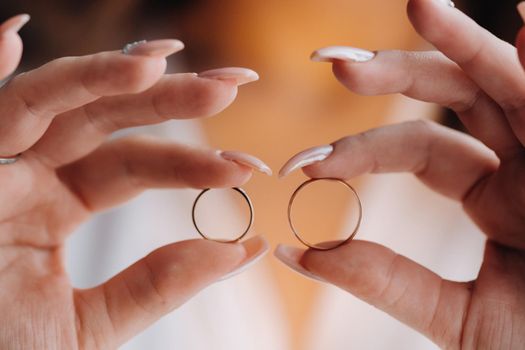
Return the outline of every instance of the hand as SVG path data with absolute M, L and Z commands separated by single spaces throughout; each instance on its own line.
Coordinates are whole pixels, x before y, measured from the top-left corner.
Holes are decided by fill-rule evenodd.
M 349 90 L 366 95 L 401 93 L 410 97 L 452 108 L 469 130 L 473 138 L 430 122 L 419 121 L 384 127 L 344 138 L 331 145 L 308 150 L 292 158 L 282 169 L 281 176 L 301 166 L 308 177 L 333 177 L 347 179 L 365 173 L 410 171 L 435 191 L 462 202 L 465 210 L 487 236 L 484 260 L 477 280 L 469 282 L 456 282 L 445 280 L 429 270 L 383 246 L 370 242 L 356 241 L 331 251 L 305 251 L 281 245 L 275 254 L 284 262 L 301 273 L 336 285 L 379 308 L 427 336 L 442 348 L 491 349 L 516 349 L 525 347 L 525 75 L 518 59 L 516 48 L 496 38 L 459 11 L 436 0 L 410 0 L 408 6 L 408 14 L 415 29 L 441 52 L 418 52 L 384 51 L 374 53 L 356 49 L 337 47 L 318 50 L 313 56 L 314 60 L 332 62 L 335 75 Z M 525 64 L 525 30 L 521 30 L 518 40 L 518 49 L 521 59 Z
M 224 244 L 202 240 L 179 242 L 158 249 L 103 284 L 88 290 L 77 290 L 72 287 L 64 268 L 64 241 L 74 228 L 96 212 L 120 204 L 148 188 L 217 187 L 239 186 L 250 178 L 252 168 L 268 171 L 259 160 L 241 153 L 222 153 L 192 148 L 179 144 L 143 138 L 124 138 L 106 141 L 113 131 L 128 127 L 162 122 L 171 118 L 196 118 L 215 114 L 228 106 L 235 98 L 238 85 L 256 80 L 256 73 L 247 69 L 227 68 L 196 74 L 164 75 L 167 56 L 184 48 L 178 40 L 158 40 L 135 46 L 127 55 L 119 51 L 99 53 L 91 56 L 62 58 L 13 79 L 0 90 L 0 158 L 22 154 L 15 164 L 0 165 L 0 272 L 1 309 L 0 344 L 1 349 L 115 348 L 213 282 L 230 276 L 263 255 L 268 249 L 265 239 L 256 237 L 241 244 Z M 21 52 L 21 41 L 16 32 L 26 17 L 17 17 L 0 26 L 0 79 L 16 68 Z

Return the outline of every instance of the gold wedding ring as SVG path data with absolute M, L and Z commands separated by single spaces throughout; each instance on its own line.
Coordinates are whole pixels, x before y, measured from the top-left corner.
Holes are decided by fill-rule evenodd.
M 196 218 L 196 210 L 198 201 L 203 198 L 204 194 L 212 189 L 204 189 L 196 198 L 193 204 L 192 211 L 192 217 L 193 223 L 196 229 L 201 236 L 205 239 L 219 242 L 224 243 L 231 243 L 236 242 L 242 239 L 249 231 L 253 224 L 254 220 L 254 209 L 251 201 L 249 197 L 245 191 L 240 188 L 235 187 L 231 189 L 240 194 L 247 203 L 249 208 L 250 213 L 248 226 L 246 228 L 237 238 L 229 240 L 216 239 L 212 238 L 204 233 L 198 225 Z
M 355 189 L 345 181 L 335 178 L 320 178 L 316 179 L 311 179 L 305 182 L 298 187 L 291 196 L 288 207 L 288 218 L 289 224 L 294 234 L 301 243 L 312 249 L 324 251 L 334 249 L 351 241 L 357 233 L 361 223 L 362 217 L 362 205 L 359 197 Z M 307 186 L 318 181 L 331 181 L 336 182 L 342 185 L 346 188 L 353 194 L 357 201 L 358 207 L 358 218 L 356 226 L 349 236 L 345 240 L 332 243 L 334 244 L 326 243 L 320 245 L 311 243 L 302 237 L 294 225 L 292 218 L 293 206 L 294 201 L 299 192 Z

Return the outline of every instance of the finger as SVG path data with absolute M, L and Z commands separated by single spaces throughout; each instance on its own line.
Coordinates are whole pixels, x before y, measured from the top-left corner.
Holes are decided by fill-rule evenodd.
M 352 91 L 364 95 L 378 95 L 400 93 L 412 98 L 441 105 L 453 109 L 472 134 L 498 153 L 503 154 L 521 148 L 521 144 L 514 134 L 501 108 L 485 93 L 452 61 L 439 52 L 378 51 L 375 55 L 370 51 L 370 59 L 364 62 L 356 62 L 357 53 L 368 51 L 347 47 L 329 47 L 315 51 L 312 56 L 313 61 L 326 61 L 333 62 L 333 70 L 335 75 L 342 84 Z
M 18 31 L 29 21 L 30 16 L 26 14 L 22 14 L 11 18 L 3 23 L 0 27 L 0 80 L 5 78 L 15 71 L 20 61 L 23 48 L 22 40 L 18 34 Z
M 410 19 L 416 30 L 439 50 L 455 62 L 490 96 L 503 108 L 514 131 L 521 143 L 525 144 L 524 104 L 525 88 L 525 73 L 520 65 L 515 47 L 501 40 L 480 26 L 460 11 L 445 5 L 441 1 L 411 0 L 408 4 L 408 12 Z
M 525 69 L 525 27 L 522 27 L 518 33 L 518 35 L 516 41 L 516 45 L 518 52 L 518 56 L 520 60 L 522 67 L 524 67 Z M 521 1 L 517 6 L 518 13 L 519 13 L 523 21 L 525 22 L 525 2 Z
M 162 142 L 153 139 L 139 138 L 124 138 L 106 144 L 89 156 L 59 170 L 59 174 L 62 179 L 91 211 L 101 210 L 123 202 L 149 188 L 211 188 L 234 187 L 239 186 L 249 180 L 253 169 L 263 172 L 266 165 L 261 161 L 253 157 L 236 153 L 226 152 L 220 153 L 216 151 L 196 149 L 184 145 Z
M 12 155 L 25 151 L 40 138 L 56 115 L 98 99 L 98 97 L 143 91 L 151 86 L 162 76 L 166 65 L 165 56 L 183 48 L 182 43 L 176 40 L 161 40 L 141 44 L 142 50 L 135 50 L 126 55 L 120 52 L 106 52 L 89 56 L 61 58 L 51 62 L 33 71 L 17 76 L 0 90 L 0 141 L 0 155 Z
M 246 83 L 248 78 L 252 81 L 257 79 L 257 75 L 253 70 L 237 68 L 236 75 L 230 74 L 226 80 L 223 75 L 209 76 L 203 73 L 199 76 L 195 74 L 177 74 L 165 76 L 153 87 L 142 93 L 102 98 L 92 103 L 58 116 L 43 137 L 32 149 L 41 158 L 47 163 L 55 167 L 71 162 L 89 153 L 103 143 L 110 134 L 119 129 L 135 126 L 159 123 L 171 119 L 177 119 L 203 117 L 217 114 L 233 102 L 237 93 L 237 86 Z
M 268 244 L 264 238 L 255 237 L 241 244 L 226 244 L 203 240 L 193 240 L 176 243 L 158 249 L 125 270 L 101 286 L 89 290 L 77 291 L 75 295 L 76 308 L 80 325 L 78 335 L 81 348 L 116 348 L 166 314 L 179 307 L 201 290 L 222 278 L 235 275 L 262 258 L 268 250 Z
M 276 257 L 294 270 L 308 277 L 336 285 L 368 303 L 386 312 L 395 318 L 427 336 L 442 348 L 460 348 L 463 318 L 468 309 L 471 283 L 459 283 L 445 280 L 422 266 L 378 244 L 364 241 L 352 241 L 351 243 L 329 251 L 304 250 L 280 245 L 275 252 Z
M 412 172 L 421 180 L 436 191 L 452 198 L 462 200 L 478 181 L 496 170 L 499 162 L 493 153 L 474 138 L 431 122 L 421 121 L 414 121 L 370 130 L 361 134 L 344 138 L 336 142 L 331 146 L 317 147 L 300 153 L 288 161 L 279 172 L 282 177 L 301 167 L 307 176 L 315 178 L 333 177 L 347 179 L 366 173 L 405 172 Z

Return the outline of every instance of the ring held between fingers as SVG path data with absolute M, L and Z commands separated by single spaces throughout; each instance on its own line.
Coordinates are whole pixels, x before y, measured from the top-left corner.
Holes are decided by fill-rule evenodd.
M 91 348 L 95 344 L 103 348 L 116 348 L 166 314 L 180 306 L 201 290 L 213 283 L 242 271 L 260 259 L 268 251 L 268 243 L 263 237 L 255 237 L 242 243 L 226 244 L 203 240 L 192 240 L 175 243 L 158 249 L 120 273 L 102 285 L 88 290 L 79 290 L 75 292 L 75 302 L 80 326 L 78 332 L 79 342 L 82 348 Z

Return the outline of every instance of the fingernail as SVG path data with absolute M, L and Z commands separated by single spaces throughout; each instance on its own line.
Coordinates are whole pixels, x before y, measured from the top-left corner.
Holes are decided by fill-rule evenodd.
M 313 280 L 327 283 L 325 280 L 309 271 L 302 266 L 299 262 L 306 250 L 280 244 L 276 249 L 274 253 L 275 257 L 279 259 L 283 263 L 294 271 L 308 278 Z
M 226 160 L 231 161 L 247 166 L 267 175 L 271 177 L 273 173 L 270 167 L 261 160 L 251 155 L 245 153 L 234 151 L 218 151 L 219 155 Z
M 333 145 L 326 145 L 324 146 L 320 146 L 308 149 L 299 153 L 293 157 L 283 166 L 279 172 L 279 177 L 281 178 L 286 176 L 297 169 L 310 165 L 314 163 L 322 161 L 329 157 L 333 151 Z
M 449 6 L 450 7 L 455 8 L 455 3 L 451 0 L 438 0 L 445 5 Z
M 375 53 L 370 51 L 357 48 L 341 46 L 332 46 L 319 49 L 313 52 L 311 56 L 311 60 L 315 62 L 333 62 L 333 60 L 339 60 L 355 62 L 366 62 L 371 60 L 375 57 Z
M 218 281 L 222 281 L 228 279 L 237 275 L 249 269 L 258 262 L 268 253 L 269 249 L 269 244 L 264 238 L 260 236 L 256 236 L 242 243 L 247 253 L 247 258 L 235 269 L 229 273 L 218 280 Z
M 258 80 L 259 78 L 258 74 L 254 71 L 246 68 L 232 67 L 227 68 L 222 68 L 205 71 L 199 74 L 199 77 L 203 78 L 219 80 L 234 80 L 237 86 L 243 85 Z
M 30 16 L 27 14 L 20 14 L 9 19 L 0 26 L 0 33 L 5 34 L 3 33 L 11 32 L 15 33 L 19 31 L 30 19 Z
M 160 39 L 162 40 L 146 41 L 144 40 L 126 44 L 122 51 L 124 54 L 137 56 L 158 57 L 166 57 L 175 53 L 183 49 L 184 45 L 181 41 L 174 39 Z
M 525 1 L 521 1 L 517 6 L 518 11 L 523 21 L 525 21 Z

